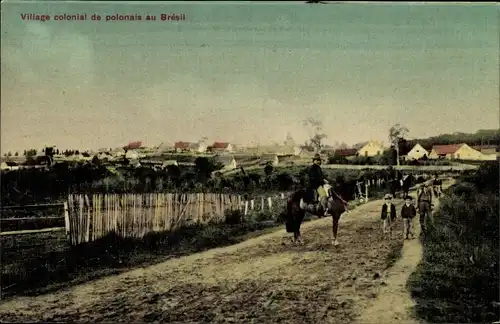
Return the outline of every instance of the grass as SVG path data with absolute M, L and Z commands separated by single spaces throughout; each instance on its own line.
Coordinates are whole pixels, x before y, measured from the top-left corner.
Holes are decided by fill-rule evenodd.
M 423 241 L 424 247 L 423 261 L 409 280 L 408 285 L 417 303 L 416 313 L 424 321 L 436 323 L 492 322 L 499 320 L 498 311 L 494 303 L 499 301 L 499 230 L 498 165 L 490 164 L 482 167 L 476 174 L 465 179 L 449 190 L 447 195 L 441 201 L 434 225 Z
M 279 224 L 271 213 L 259 213 L 258 217 L 252 215 L 241 222 L 241 215 L 235 214 L 233 218 L 229 217 L 227 223 L 213 223 L 205 225 L 194 225 L 182 228 L 174 232 L 149 234 L 142 239 L 125 239 L 111 233 L 97 241 L 70 248 L 66 240 L 65 232 L 43 233 L 0 237 L 2 262 L 3 266 L 1 277 L 3 298 L 18 295 L 34 295 L 60 289 L 69 285 L 78 284 L 104 276 L 118 273 L 137 267 L 142 267 L 164 261 L 168 259 L 198 252 L 212 248 L 234 244 L 249 238 L 249 234 L 255 236 L 264 234 Z

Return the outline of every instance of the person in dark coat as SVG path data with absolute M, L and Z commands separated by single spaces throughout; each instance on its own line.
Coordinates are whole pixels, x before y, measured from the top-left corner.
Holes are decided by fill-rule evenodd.
M 421 233 L 425 235 L 426 229 L 426 221 L 428 217 L 431 217 L 430 213 L 432 209 L 432 200 L 433 196 L 431 191 L 427 183 L 425 183 L 422 190 L 418 196 L 417 202 L 418 204 L 419 220 L 421 228 Z
M 405 199 L 405 203 L 402 208 L 401 211 L 401 216 L 403 220 L 404 224 L 404 235 L 405 239 L 409 239 L 409 236 L 413 237 L 414 236 L 413 231 L 413 220 L 416 215 L 416 209 L 412 203 L 413 198 L 410 196 L 406 196 Z
M 390 194 L 386 194 L 384 198 L 385 202 L 382 207 L 381 214 L 381 219 L 383 222 L 383 232 L 384 234 L 388 233 L 392 233 L 392 223 L 396 218 L 396 208 L 394 204 L 392 202 L 392 195 Z
M 309 169 L 309 184 L 308 188 L 313 196 L 311 200 L 315 202 L 319 200 L 320 205 L 325 216 L 329 215 L 328 214 L 328 209 L 327 203 L 328 195 L 323 187 L 326 183 L 321 167 L 321 158 L 319 154 L 316 154 L 313 159 L 313 163 Z

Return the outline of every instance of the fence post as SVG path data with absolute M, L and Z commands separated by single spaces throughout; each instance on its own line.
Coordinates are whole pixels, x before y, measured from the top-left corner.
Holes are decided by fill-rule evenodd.
M 255 205 L 255 201 L 253 198 L 250 202 L 250 206 L 251 210 L 254 210 Z
M 248 209 L 249 205 L 248 201 L 245 201 L 245 205 L 244 214 L 246 217 L 248 214 Z
M 272 208 L 272 198 L 270 197 L 268 197 L 268 204 L 270 211 Z
M 285 194 L 283 193 L 281 193 L 281 199 L 284 199 L 285 198 Z
M 368 199 L 368 189 L 369 191 L 368 187 L 369 187 L 367 182 L 365 185 L 365 199 L 367 203 Z
M 264 211 L 264 206 L 265 208 L 264 203 L 264 198 L 261 198 L 261 211 Z
M 64 203 L 64 212 L 65 226 L 66 236 L 69 244 L 71 245 L 71 236 L 70 227 L 69 212 L 68 203 L 66 200 Z

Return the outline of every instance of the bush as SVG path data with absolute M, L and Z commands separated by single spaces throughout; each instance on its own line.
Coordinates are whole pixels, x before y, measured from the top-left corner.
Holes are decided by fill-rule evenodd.
M 493 303 L 499 300 L 499 223 L 498 166 L 488 164 L 482 166 L 475 174 L 465 177 L 456 185 L 448 190 L 448 195 L 441 200 L 440 208 L 435 218 L 435 223 L 424 242 L 424 260 L 410 280 L 409 285 L 417 302 L 417 314 L 427 322 L 491 322 L 499 319 Z

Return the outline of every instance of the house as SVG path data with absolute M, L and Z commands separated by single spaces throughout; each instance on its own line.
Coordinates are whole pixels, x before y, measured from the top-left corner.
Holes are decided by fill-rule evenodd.
M 220 162 L 223 166 L 222 170 L 224 171 L 233 170 L 237 168 L 238 166 L 238 164 L 234 156 L 230 155 L 217 155 L 216 157 L 215 155 L 216 160 Z
M 272 166 L 276 166 L 280 163 L 279 162 L 278 154 L 274 154 L 270 153 L 272 154 L 264 154 L 262 155 L 260 160 L 261 160 L 260 164 L 263 165 L 267 165 L 269 162 Z
M 383 153 L 385 149 L 382 143 L 375 141 L 370 141 L 364 145 L 359 149 L 358 148 L 357 154 L 360 156 L 371 157 L 379 155 Z
M 135 141 L 134 142 L 130 142 L 125 146 L 122 148 L 126 150 L 133 149 L 138 149 L 142 147 L 142 142 L 140 141 Z
M 434 145 L 429 155 L 429 159 L 438 159 L 442 158 L 449 159 L 472 160 L 483 160 L 485 157 L 481 152 L 476 150 L 464 143 L 459 144 L 441 145 Z
M 429 154 L 421 145 L 417 143 L 406 155 L 406 159 L 409 160 L 418 160 L 424 157 L 425 156 L 429 157 Z
M 295 142 L 291 136 L 290 133 L 287 133 L 286 140 L 285 138 L 284 144 L 285 146 L 290 147 L 296 147 L 296 143 Z
M 478 151 L 479 151 L 485 155 L 499 155 L 499 146 L 493 145 L 480 145 L 478 146 L 472 146 L 472 148 Z
M 278 157 L 277 155 L 278 161 L 278 165 L 283 166 L 292 166 L 299 162 L 300 162 L 300 160 L 298 156 L 294 155 L 279 155 Z
M 161 143 L 160 145 L 156 147 L 156 152 L 160 152 L 158 153 L 164 152 L 168 152 L 176 150 L 173 148 L 175 147 L 170 144 L 165 143 Z
M 352 149 L 346 148 L 348 149 L 338 149 L 334 151 L 334 156 L 338 157 L 342 157 L 347 158 L 354 157 L 358 154 L 358 150 L 357 150 L 353 148 Z
M 179 141 L 175 143 L 174 146 L 175 151 L 180 152 L 184 152 L 189 150 L 189 148 L 190 142 L 187 142 Z
M 206 152 L 208 147 L 207 146 L 205 143 L 201 142 L 197 143 L 189 143 L 188 146 L 187 150 L 191 152 L 204 153 Z
M 67 156 L 67 160 L 72 161 L 89 161 L 94 157 L 88 156 L 83 155 L 85 154 L 80 153 L 78 154 L 74 154 L 68 157 Z
M 294 148 L 293 146 L 293 155 L 298 156 L 300 156 L 302 153 L 303 149 L 299 146 L 295 146 Z
M 167 160 L 162 163 L 162 168 L 167 168 L 167 167 L 172 165 L 179 166 L 179 162 L 178 164 L 177 160 Z
M 232 144 L 231 144 L 227 142 L 215 142 L 211 147 L 211 151 L 214 152 L 233 152 L 234 149 Z
M 1 170 L 9 170 L 12 168 L 6 163 L 8 162 L 2 161 L 1 164 Z
M 95 153 L 95 158 L 96 156 L 98 160 L 107 161 L 107 160 L 111 160 L 113 159 L 110 153 L 108 152 L 104 152 L 102 151 L 96 154 Z
M 127 151 L 126 155 L 125 153 L 125 158 L 127 158 L 129 160 L 136 160 L 140 158 L 139 153 L 134 150 L 130 150 L 132 151 Z
M 473 146 L 472 148 L 476 150 L 481 152 L 483 155 L 483 160 L 495 160 L 499 158 L 500 156 L 499 147 L 495 145 L 485 145 L 481 146 Z

